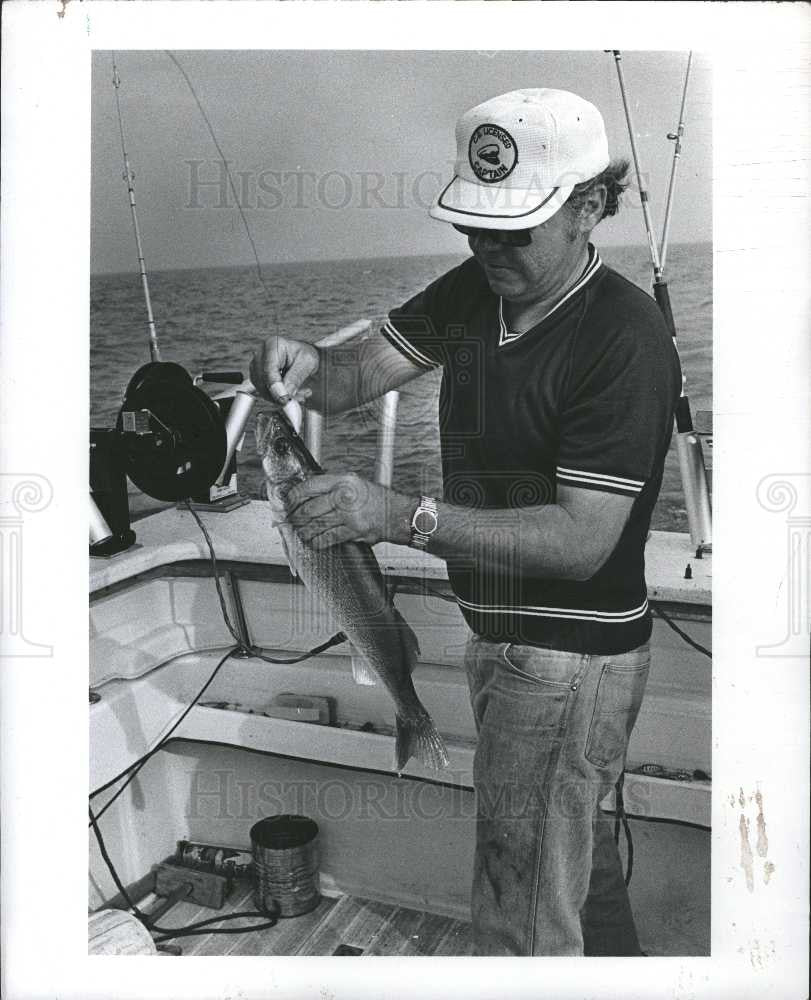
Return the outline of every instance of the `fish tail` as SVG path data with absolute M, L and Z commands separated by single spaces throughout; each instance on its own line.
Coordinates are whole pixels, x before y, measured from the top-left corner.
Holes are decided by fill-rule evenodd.
M 444 742 L 427 712 L 417 718 L 396 716 L 396 741 L 395 746 L 396 770 L 400 773 L 411 757 L 415 757 L 428 768 L 438 771 L 449 765 L 449 760 Z

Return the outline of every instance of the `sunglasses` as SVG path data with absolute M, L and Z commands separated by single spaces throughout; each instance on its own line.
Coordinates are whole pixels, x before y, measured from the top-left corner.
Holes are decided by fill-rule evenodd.
M 492 241 L 505 245 L 518 247 L 531 245 L 532 239 L 532 229 L 525 229 L 510 231 L 477 228 L 452 224 L 455 230 L 469 237 L 473 236 L 484 235 Z

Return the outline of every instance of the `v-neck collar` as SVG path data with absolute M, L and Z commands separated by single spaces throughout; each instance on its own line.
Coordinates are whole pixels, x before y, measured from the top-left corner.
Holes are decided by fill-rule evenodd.
M 602 261 L 595 247 L 589 243 L 589 259 L 576 283 L 569 290 L 538 323 L 534 324 L 529 330 L 518 333 L 509 331 L 504 319 L 503 300 L 502 296 L 498 296 L 499 347 L 513 343 L 547 321 L 551 316 L 585 287 L 601 267 Z

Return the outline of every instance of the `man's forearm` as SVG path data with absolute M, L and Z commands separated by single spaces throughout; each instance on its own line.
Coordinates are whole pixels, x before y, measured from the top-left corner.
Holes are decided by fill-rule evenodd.
M 471 568 L 571 580 L 589 579 L 599 566 L 604 554 L 585 537 L 582 527 L 565 508 L 556 504 L 514 509 L 473 509 L 439 502 L 437 528 L 430 537 L 428 551 L 448 561 L 470 564 Z M 389 521 L 389 541 L 407 545 L 411 539 L 410 521 L 419 499 L 393 494 Z
M 361 398 L 360 379 L 357 363 L 353 363 L 357 353 L 356 345 L 346 344 L 328 348 L 318 348 L 319 358 L 319 369 L 305 385 L 313 393 L 307 402 L 307 406 L 327 415 L 336 414 L 356 407 L 363 402 Z
M 320 361 L 318 370 L 306 385 L 313 391 L 307 405 L 327 415 L 336 414 L 359 406 L 380 396 L 422 373 L 409 363 L 393 348 L 381 339 L 379 334 L 326 348 L 318 348 Z

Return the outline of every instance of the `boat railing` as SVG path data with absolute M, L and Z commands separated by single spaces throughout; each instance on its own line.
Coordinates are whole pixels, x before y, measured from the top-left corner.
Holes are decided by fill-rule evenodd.
M 395 438 L 399 395 L 399 391 L 391 390 L 383 395 L 378 418 L 378 431 L 376 457 L 373 478 L 376 483 L 390 488 L 392 482 Z M 371 320 L 361 319 L 339 329 L 317 341 L 316 348 L 327 348 L 336 346 L 360 339 L 368 335 L 371 329 Z M 317 411 L 305 408 L 304 415 L 303 434 L 306 446 L 316 460 L 320 462 L 322 448 L 323 426 L 323 415 Z

